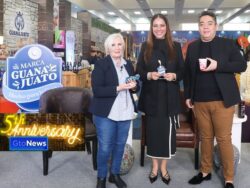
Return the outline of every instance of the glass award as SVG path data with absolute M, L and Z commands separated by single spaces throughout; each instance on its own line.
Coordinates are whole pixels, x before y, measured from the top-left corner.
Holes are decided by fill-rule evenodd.
M 163 79 L 164 74 L 166 71 L 166 69 L 162 64 L 160 60 L 158 60 L 159 66 L 157 67 L 157 71 L 160 75 L 160 79 Z

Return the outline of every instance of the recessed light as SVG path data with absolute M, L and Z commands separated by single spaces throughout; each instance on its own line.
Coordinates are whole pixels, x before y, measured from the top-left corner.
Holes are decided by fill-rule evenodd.
M 220 10 L 215 11 L 216 14 L 220 14 L 224 11 Z
M 191 14 L 195 13 L 195 10 L 188 10 L 188 13 Z
M 109 15 L 115 15 L 115 13 L 113 12 L 108 12 Z
M 250 9 L 249 9 L 244 12 L 245 13 L 250 13 Z
M 134 14 L 139 15 L 141 15 L 141 12 L 139 11 L 135 11 Z
M 165 10 L 161 11 L 161 14 L 165 14 L 169 13 Z

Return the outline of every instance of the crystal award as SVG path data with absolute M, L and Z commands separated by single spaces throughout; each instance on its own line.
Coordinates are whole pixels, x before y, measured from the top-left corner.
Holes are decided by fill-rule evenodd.
M 161 60 L 158 60 L 159 65 L 157 69 L 157 70 L 161 77 L 163 77 L 166 71 L 166 68 L 162 65 Z

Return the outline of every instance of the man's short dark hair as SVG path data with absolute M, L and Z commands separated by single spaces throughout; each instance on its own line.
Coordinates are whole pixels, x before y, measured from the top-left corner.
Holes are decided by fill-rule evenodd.
M 199 16 L 199 20 L 200 22 L 200 18 L 204 16 L 208 16 L 212 17 L 215 22 L 216 23 L 217 23 L 217 19 L 215 14 L 213 12 L 209 11 L 205 11 L 201 12 L 201 14 Z

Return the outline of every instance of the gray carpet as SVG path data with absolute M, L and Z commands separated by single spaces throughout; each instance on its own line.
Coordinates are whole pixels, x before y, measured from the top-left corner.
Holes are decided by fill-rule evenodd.
M 42 156 L 41 152 L 0 152 L 0 188 L 95 188 L 96 182 L 96 171 L 93 170 L 91 160 L 91 155 L 89 155 L 85 152 L 54 152 L 50 164 L 48 176 L 43 176 L 42 163 Z M 135 161 L 133 166 L 129 173 L 122 178 L 127 182 L 129 188 L 135 188 L 139 187 L 148 188 L 162 188 L 166 187 L 173 188 L 223 188 L 222 181 L 216 173 L 213 173 L 212 180 L 205 182 L 200 185 L 192 186 L 187 184 L 188 179 L 198 172 L 194 169 L 193 156 L 193 149 L 183 149 L 179 148 L 175 157 L 169 161 L 168 169 L 171 176 L 172 180 L 168 186 L 162 183 L 160 177 L 155 183 L 151 184 L 147 177 L 150 170 L 150 162 L 148 158 L 146 158 L 144 167 L 140 167 L 139 162 L 139 140 L 133 140 L 133 147 L 135 151 Z M 235 188 L 250 188 L 250 181 L 249 177 L 250 173 L 250 144 L 245 142 L 242 146 L 242 151 L 241 162 L 238 168 L 235 183 Z M 107 188 L 115 188 L 114 184 L 107 183 Z

